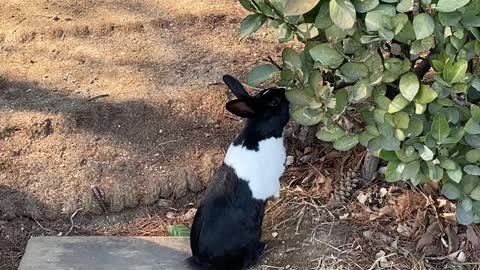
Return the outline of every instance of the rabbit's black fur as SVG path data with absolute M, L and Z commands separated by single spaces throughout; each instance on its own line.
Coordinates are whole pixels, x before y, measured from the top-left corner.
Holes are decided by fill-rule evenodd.
M 234 141 L 227 152 L 224 163 L 211 180 L 205 196 L 195 216 L 190 237 L 193 256 L 188 260 L 193 269 L 210 270 L 241 270 L 252 266 L 263 252 L 265 244 L 260 241 L 262 233 L 262 225 L 265 207 L 267 200 L 273 197 L 278 198 L 280 189 L 279 178 L 284 169 L 285 155 L 282 133 L 289 118 L 288 105 L 284 89 L 270 89 L 264 90 L 253 97 L 249 96 L 241 84 L 231 76 L 225 75 L 224 80 L 227 85 L 238 98 L 227 103 L 227 108 L 230 112 L 247 119 L 246 125 Z

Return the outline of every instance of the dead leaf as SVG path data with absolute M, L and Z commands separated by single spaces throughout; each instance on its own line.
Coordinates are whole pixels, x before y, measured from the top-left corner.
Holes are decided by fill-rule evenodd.
M 432 245 L 437 237 L 440 235 L 441 231 L 439 224 L 437 222 L 433 222 L 427 229 L 426 231 L 421 237 L 417 243 L 416 248 L 417 251 L 421 251 L 426 247 Z
M 183 219 L 185 221 L 193 219 L 196 213 L 197 209 L 196 208 L 192 208 L 190 209 L 184 214 Z
M 466 231 L 468 243 L 469 241 L 476 251 L 479 251 L 480 249 L 480 239 L 479 235 L 475 232 L 474 228 L 472 225 L 468 225 L 470 226 L 467 226 L 467 231 Z
M 448 238 L 448 254 L 450 254 L 458 250 L 460 246 L 460 242 L 459 238 L 457 234 L 451 225 L 448 225 L 448 226 L 445 231 L 446 234 Z

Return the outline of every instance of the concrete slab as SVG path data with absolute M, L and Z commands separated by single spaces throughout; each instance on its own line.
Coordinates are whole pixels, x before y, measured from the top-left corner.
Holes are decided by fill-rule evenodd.
M 189 269 L 185 263 L 185 259 L 190 256 L 189 238 L 159 237 L 103 237 L 89 236 L 87 237 L 34 237 L 29 240 L 25 253 L 20 263 L 19 270 L 91 270 L 95 269 L 110 270 L 121 270 L 125 269 L 140 270 L 185 270 Z

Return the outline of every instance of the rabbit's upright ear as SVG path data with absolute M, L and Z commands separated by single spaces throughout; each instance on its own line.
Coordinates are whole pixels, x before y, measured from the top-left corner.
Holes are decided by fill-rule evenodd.
M 225 83 L 234 94 L 237 98 L 242 99 L 249 98 L 250 96 L 241 83 L 236 79 L 230 75 L 224 75 L 223 78 L 223 80 Z
M 255 112 L 253 108 L 249 106 L 248 101 L 244 100 L 242 100 L 236 99 L 238 100 L 233 100 L 228 102 L 226 105 L 226 109 L 230 112 L 240 117 L 245 118 L 251 118 L 255 116 Z

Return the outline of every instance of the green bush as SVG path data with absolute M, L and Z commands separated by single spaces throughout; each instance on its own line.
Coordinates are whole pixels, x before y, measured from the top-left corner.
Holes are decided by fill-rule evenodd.
M 253 87 L 269 80 L 275 80 L 278 85 L 288 89 L 287 96 L 291 103 L 291 116 L 298 123 L 304 125 L 318 125 L 319 129 L 316 135 L 322 141 L 333 142 L 335 149 L 346 151 L 360 144 L 377 156 L 388 162 L 385 179 L 390 182 L 409 181 L 414 185 L 435 181 L 442 181 L 442 195 L 457 202 L 456 218 L 460 224 L 480 223 L 480 107 L 474 104 L 480 99 L 480 70 L 479 66 L 480 44 L 480 0 L 239 0 L 243 7 L 252 13 L 243 20 L 240 27 L 240 34 L 243 39 L 267 23 L 276 29 L 279 42 L 286 42 L 296 38 L 306 45 L 300 52 L 290 48 L 283 49 L 281 65 L 265 64 L 253 68 L 246 82 Z

